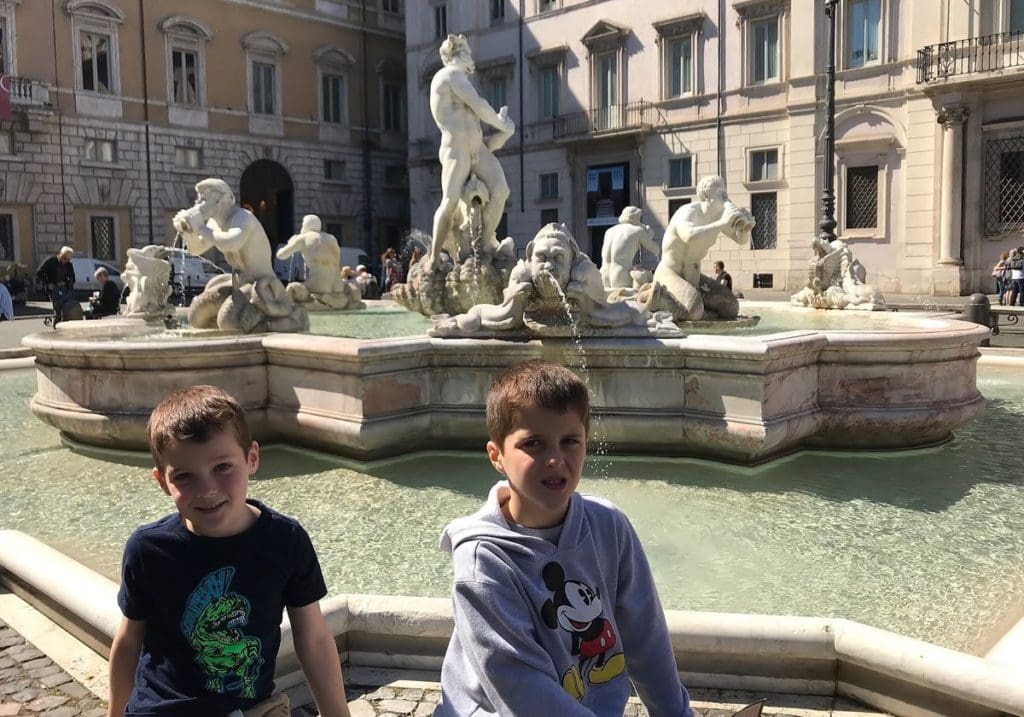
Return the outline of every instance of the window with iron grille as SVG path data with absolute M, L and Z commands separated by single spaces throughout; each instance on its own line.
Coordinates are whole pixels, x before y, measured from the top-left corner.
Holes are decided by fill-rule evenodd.
M 559 210 L 555 207 L 550 209 L 542 209 L 540 213 L 540 222 L 543 227 L 551 223 L 558 223 L 559 219 Z
M 540 175 L 540 199 L 557 199 L 559 196 L 558 177 L 558 173 L 546 173 Z
M 0 214 L 0 261 L 15 261 L 15 241 L 13 221 L 13 214 Z
M 91 216 L 90 221 L 90 244 L 93 258 L 115 260 L 115 218 L 111 216 Z
M 984 226 L 986 235 L 997 235 L 1021 230 L 1024 226 L 1024 135 L 997 139 L 991 139 L 986 142 L 984 198 Z
M 875 228 L 878 224 L 878 165 L 848 167 L 846 174 L 846 213 L 845 226 L 850 229 L 859 228 Z
M 756 221 L 752 234 L 752 249 L 775 249 L 777 242 L 777 193 L 771 193 L 760 193 L 751 195 L 751 211 Z
M 693 186 L 692 173 L 692 157 L 681 157 L 669 159 L 669 178 L 667 186 L 672 188 Z

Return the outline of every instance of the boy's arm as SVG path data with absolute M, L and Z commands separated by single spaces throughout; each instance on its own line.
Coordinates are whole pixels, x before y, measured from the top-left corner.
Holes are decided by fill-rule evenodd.
M 473 674 L 470 679 L 479 682 L 495 712 L 502 715 L 557 715 L 561 717 L 594 717 L 594 713 L 580 704 L 565 691 L 557 678 L 550 657 L 533 637 L 534 626 L 511 582 L 504 586 L 490 581 L 460 581 L 455 583 L 453 591 L 455 627 Z
M 649 566 L 640 541 L 628 519 L 623 514 L 621 520 L 617 603 L 615 613 L 623 644 L 629 676 L 650 717 L 691 717 L 688 694 L 680 680 L 664 614 Z
M 123 617 L 114 636 L 110 652 L 109 669 L 109 703 L 107 713 L 108 717 L 123 717 L 134 683 L 134 677 L 139 661 L 146 625 L 145 621 L 135 620 Z
M 293 633 L 295 651 L 320 713 L 321 717 L 349 717 L 339 656 L 334 638 L 327 626 L 318 601 L 302 607 L 287 607 Z

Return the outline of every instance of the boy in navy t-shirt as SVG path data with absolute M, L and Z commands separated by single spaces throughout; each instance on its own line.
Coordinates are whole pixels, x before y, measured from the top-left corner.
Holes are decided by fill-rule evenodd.
M 312 543 L 299 523 L 247 497 L 248 481 L 259 465 L 258 443 L 252 441 L 242 408 L 231 396 L 212 386 L 197 386 L 172 393 L 154 409 L 148 424 L 149 446 L 155 462 L 154 476 L 164 492 L 173 499 L 178 512 L 136 530 L 125 546 L 118 602 L 124 616 L 111 645 L 109 717 L 173 715 L 196 717 L 253 714 L 269 717 L 290 715 L 287 698 L 272 695 L 283 608 L 288 608 L 296 652 L 322 717 L 348 717 L 338 652 L 318 604 L 327 591 Z

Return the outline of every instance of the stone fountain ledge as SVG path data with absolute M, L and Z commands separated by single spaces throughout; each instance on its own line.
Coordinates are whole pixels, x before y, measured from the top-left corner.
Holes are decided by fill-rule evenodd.
M 282 440 L 364 461 L 424 449 L 477 448 L 485 439 L 484 407 L 487 389 L 499 369 L 537 356 L 578 367 L 582 359 L 572 339 L 547 339 L 524 342 L 419 337 L 361 340 L 303 334 L 223 335 L 166 340 L 140 324 L 110 322 L 99 335 L 93 327 L 107 322 L 67 322 L 54 331 L 29 336 L 23 341 L 36 352 L 38 388 L 30 406 L 36 415 L 77 442 L 95 446 L 145 449 L 145 423 L 151 409 L 171 390 L 200 382 L 217 384 L 238 397 L 250 416 L 255 435 L 264 441 Z M 611 444 L 613 453 L 695 456 L 752 465 L 803 448 L 911 448 L 939 443 L 981 412 L 984 401 L 975 384 L 980 342 L 989 336 L 988 329 L 940 314 L 875 313 L 869 316 L 871 330 L 794 330 L 759 336 L 697 334 L 680 338 L 613 338 L 584 340 L 586 377 L 592 392 L 597 439 Z M 743 310 L 756 314 L 757 304 L 749 303 Z
M 1019 678 L 1019 661 L 1004 655 L 989 661 L 844 619 L 669 611 L 665 612 L 682 681 L 690 687 L 842 697 L 848 697 L 881 710 L 911 717 L 955 714 L 959 717 L 997 717 L 1003 714 L 1024 714 L 1024 683 Z M 448 599 L 340 594 L 323 601 L 323 608 L 348 673 L 401 670 L 418 678 L 435 679 L 453 626 Z M 0 531 L 0 582 L 105 657 L 120 615 L 116 606 L 116 584 L 31 537 L 16 531 Z M 277 671 L 287 689 L 298 666 L 285 620 Z

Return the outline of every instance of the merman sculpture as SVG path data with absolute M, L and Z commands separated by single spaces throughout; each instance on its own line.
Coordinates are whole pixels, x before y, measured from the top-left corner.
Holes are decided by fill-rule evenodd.
M 813 255 L 808 264 L 808 280 L 805 287 L 791 297 L 791 304 L 822 309 L 878 310 L 885 308 L 885 300 L 881 293 L 866 283 L 866 269 L 853 255 L 847 244 L 838 238 L 831 241 L 817 236 L 812 243 Z
M 304 215 L 299 233 L 292 236 L 286 244 L 280 247 L 276 253 L 278 259 L 286 259 L 297 253 L 301 254 L 308 270 L 308 277 L 302 282 L 290 282 L 285 289 L 293 301 L 312 311 L 335 310 L 352 310 L 365 308 L 358 285 L 342 277 L 340 263 L 340 247 L 334 235 L 321 231 L 321 219 L 316 215 Z
M 209 177 L 196 185 L 197 199 L 193 207 L 178 212 L 173 219 L 174 228 L 184 237 L 186 248 L 197 255 L 215 248 L 222 252 L 233 271 L 211 279 L 202 293 L 192 301 L 188 313 L 189 325 L 198 328 L 215 328 L 246 333 L 269 331 L 305 331 L 309 325 L 308 312 L 293 301 L 273 270 L 269 240 L 259 220 L 249 211 L 237 205 L 232 191 L 224 180 Z

